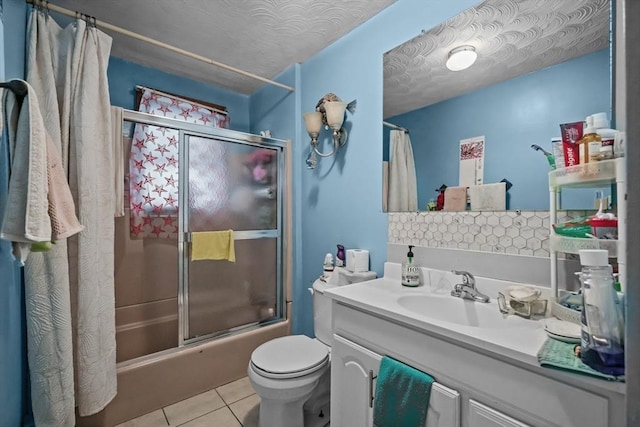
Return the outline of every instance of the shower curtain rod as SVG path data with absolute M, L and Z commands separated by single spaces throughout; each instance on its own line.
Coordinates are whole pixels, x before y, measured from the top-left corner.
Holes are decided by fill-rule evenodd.
M 381 123 L 386 126 L 394 129 L 403 131 L 407 133 L 409 133 L 409 130 L 405 128 L 399 126 L 389 122 L 384 121 Z
M 190 58 L 221 68 L 276 86 L 286 89 L 292 92 L 296 91 L 293 87 L 286 85 L 228 65 L 222 63 L 214 60 L 176 47 L 125 29 L 96 19 L 92 16 L 92 23 L 98 26 L 124 35 L 171 51 Z M 66 16 L 74 18 L 78 16 L 78 12 L 72 11 L 50 3 L 39 0 L 26 0 L 26 4 L 31 4 L 51 10 Z

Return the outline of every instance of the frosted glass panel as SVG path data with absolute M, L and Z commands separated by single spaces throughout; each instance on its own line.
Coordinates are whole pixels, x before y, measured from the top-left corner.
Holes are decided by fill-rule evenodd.
M 192 244 L 185 245 L 185 255 L 188 273 L 186 287 L 188 296 L 186 310 L 188 325 L 184 333 L 185 340 L 211 335 L 223 334 L 234 329 L 278 318 L 282 315 L 281 294 L 278 289 L 280 277 L 279 271 L 278 208 L 277 192 L 278 186 L 277 167 L 280 153 L 278 149 L 254 146 L 245 143 L 213 138 L 189 136 L 185 140 L 188 151 L 188 233 L 229 229 L 234 230 L 235 262 L 224 260 L 208 260 L 190 261 Z
M 232 229 L 236 231 L 275 229 L 277 225 L 277 175 L 278 151 L 274 149 L 259 147 L 219 140 L 190 136 L 188 140 L 189 154 L 189 231 L 203 231 Z
M 133 138 L 130 147 L 128 183 L 125 187 L 129 193 L 130 223 L 131 237 L 135 239 L 149 238 L 168 239 L 177 239 L 178 228 L 179 172 L 178 168 L 179 156 L 178 144 L 179 140 L 179 130 L 170 128 L 143 124 L 136 124 L 133 128 Z
M 222 331 L 272 318 L 277 315 L 277 239 L 265 239 L 235 240 L 236 262 L 221 260 L 194 261 L 189 263 L 189 333 L 187 339 Z

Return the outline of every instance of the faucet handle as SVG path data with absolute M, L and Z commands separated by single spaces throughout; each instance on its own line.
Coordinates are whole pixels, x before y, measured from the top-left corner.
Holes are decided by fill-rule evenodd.
M 450 292 L 451 296 L 460 297 L 462 296 L 463 289 L 462 288 L 463 285 L 461 284 L 456 284 Z
M 474 276 L 470 272 L 459 270 L 452 270 L 452 274 L 453 273 L 457 275 L 461 275 L 462 277 L 463 284 L 467 284 L 471 286 L 475 286 L 475 280 Z

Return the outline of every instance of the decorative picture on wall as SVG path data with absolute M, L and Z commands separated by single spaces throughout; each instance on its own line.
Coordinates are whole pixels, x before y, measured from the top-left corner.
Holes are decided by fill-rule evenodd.
M 483 184 L 484 158 L 485 140 L 484 135 L 460 140 L 460 158 L 459 181 L 459 186 L 469 187 Z

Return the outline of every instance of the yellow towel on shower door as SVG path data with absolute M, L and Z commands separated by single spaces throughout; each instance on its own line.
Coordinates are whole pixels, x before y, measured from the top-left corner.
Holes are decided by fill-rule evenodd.
M 193 232 L 192 234 L 191 261 L 202 260 L 220 260 L 224 259 L 235 263 L 235 255 L 233 230 L 225 230 L 227 231 Z

